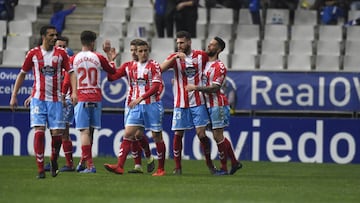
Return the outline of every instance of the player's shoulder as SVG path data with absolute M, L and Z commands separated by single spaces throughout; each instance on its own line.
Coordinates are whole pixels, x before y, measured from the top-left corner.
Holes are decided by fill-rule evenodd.
M 27 55 L 31 54 L 35 54 L 37 52 L 41 51 L 40 47 L 38 46 L 35 47 L 31 49 L 27 52 Z
M 156 60 L 152 59 L 149 59 L 148 63 L 155 66 L 159 66 L 159 64 Z
M 206 55 L 207 57 L 207 54 L 204 50 L 194 49 L 192 51 L 193 55 Z

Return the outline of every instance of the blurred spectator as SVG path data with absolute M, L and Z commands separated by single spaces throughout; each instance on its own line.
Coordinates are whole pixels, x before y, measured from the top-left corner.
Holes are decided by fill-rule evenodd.
M 350 1 L 350 9 L 353 10 L 360 10 L 360 0 L 354 0 Z
M 55 26 L 59 36 L 62 34 L 63 29 L 65 29 L 65 24 L 66 16 L 72 13 L 76 8 L 76 4 L 73 4 L 69 9 L 63 10 L 64 8 L 64 4 L 60 2 L 56 2 L 53 6 L 53 14 L 49 23 Z
M 360 18 L 355 18 L 357 19 L 350 20 L 344 24 L 346 25 L 344 26 L 351 26 L 360 25 Z
M 18 0 L 0 0 L 0 20 L 6 20 L 8 21 L 13 20 L 14 17 L 14 13 L 15 7 L 18 3 Z
M 196 27 L 198 16 L 198 6 L 199 0 L 175 0 L 176 2 L 175 20 L 176 26 L 176 31 L 187 31 L 191 34 L 191 38 L 196 38 Z
M 255 24 L 259 25 L 261 23 L 260 6 L 260 0 L 250 0 L 249 3 L 249 10 L 251 14 L 253 24 Z
M 223 7 L 237 9 L 241 8 L 242 3 L 243 4 L 246 4 L 248 0 L 206 0 L 205 2 L 205 6 L 208 8 Z
M 312 8 L 317 10 L 320 14 L 320 21 L 322 24 L 329 25 L 334 25 L 338 24 L 339 19 L 342 18 L 347 19 L 348 2 L 345 0 L 315 0 L 315 1 Z
M 173 36 L 174 20 L 174 14 L 176 6 L 175 1 L 171 0 L 155 0 L 151 0 L 151 2 L 154 6 L 155 12 L 155 23 L 158 37 L 160 38 L 164 38 L 165 36 L 165 29 L 166 31 L 166 36 L 170 38 L 174 37 Z

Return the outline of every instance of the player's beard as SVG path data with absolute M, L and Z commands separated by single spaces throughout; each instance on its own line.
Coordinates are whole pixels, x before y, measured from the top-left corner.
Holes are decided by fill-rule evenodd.
M 215 56 L 217 54 L 215 53 L 217 52 L 213 51 L 208 50 L 207 53 L 208 56 L 211 57 Z

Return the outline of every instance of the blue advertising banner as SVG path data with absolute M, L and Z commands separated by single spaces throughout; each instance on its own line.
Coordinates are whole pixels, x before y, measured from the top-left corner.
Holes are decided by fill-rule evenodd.
M 360 163 L 360 129 L 359 120 L 353 119 L 297 118 L 257 117 L 231 117 L 231 126 L 225 129 L 224 135 L 229 139 L 233 146 L 236 157 L 241 160 L 281 162 L 330 163 L 346 164 L 351 163 Z M 34 132 L 29 127 L 29 114 L 26 112 L 2 112 L 0 116 L 0 155 L 33 155 L 33 142 Z M 119 148 L 124 131 L 122 114 L 109 114 L 107 113 L 102 115 L 102 128 L 95 131 L 93 146 L 93 156 L 115 156 L 119 153 Z M 202 160 L 203 156 L 200 148 L 199 141 L 195 134 L 194 129 L 185 133 L 184 140 L 183 159 L 189 159 Z M 173 133 L 171 130 L 171 114 L 166 114 L 163 123 L 164 130 L 163 135 L 165 143 L 167 147 L 167 157 L 172 159 L 172 143 Z M 81 154 L 80 133 L 75 129 L 71 127 L 70 131 L 73 142 L 74 150 L 74 156 L 78 158 Z M 217 145 L 212 138 L 211 155 L 213 159 L 217 159 Z M 46 140 L 46 156 L 50 156 L 50 134 L 47 129 Z M 155 143 L 149 138 L 152 154 L 156 154 L 155 147 Z M 212 133 L 207 130 L 207 136 L 212 137 Z M 146 135 L 151 138 L 151 133 L 147 131 Z
M 300 72 L 274 72 L 252 71 L 228 71 L 228 75 L 224 89 L 232 106 L 237 110 L 291 110 L 300 111 L 304 110 L 327 111 L 348 111 L 352 112 L 360 110 L 360 73 L 310 72 L 312 73 Z M 128 86 L 125 78 L 112 82 L 108 82 L 104 73 L 102 77 L 101 87 L 103 91 L 103 107 L 123 108 L 126 96 Z M 20 69 L 8 68 L 0 68 L 0 106 L 8 106 L 10 97 L 16 77 Z M 165 109 L 173 109 L 173 100 L 172 81 L 173 75 L 172 71 L 163 72 L 164 89 L 162 97 Z M 28 96 L 31 91 L 32 82 L 33 78 L 32 74 L 28 74 L 24 84 L 20 91 L 18 99 L 20 104 Z

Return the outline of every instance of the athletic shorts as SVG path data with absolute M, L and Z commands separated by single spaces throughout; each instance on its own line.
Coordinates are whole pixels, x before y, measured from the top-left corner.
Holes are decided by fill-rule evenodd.
M 64 118 L 65 123 L 67 123 L 71 125 L 74 121 L 74 107 L 71 100 L 67 99 L 66 102 L 66 107 L 63 108 L 63 112 Z
M 91 127 L 96 128 L 94 129 L 99 129 L 101 128 L 101 124 L 102 106 L 101 102 L 78 102 L 74 109 L 76 128 L 77 129 L 87 129 Z
M 50 129 L 65 129 L 65 123 L 63 118 L 63 114 L 62 112 L 63 106 L 62 102 L 44 101 L 34 98 L 32 98 L 30 104 L 30 127 L 41 126 L 46 126 Z
M 173 115 L 172 126 L 172 130 L 183 130 L 190 129 L 194 127 L 202 127 L 206 126 L 209 122 L 209 118 L 207 110 L 205 105 L 201 105 L 199 106 L 187 108 L 174 108 Z
M 156 102 L 149 104 L 141 104 L 137 105 L 133 108 L 126 107 L 125 112 L 125 126 L 135 126 L 144 127 L 146 131 L 147 130 L 150 130 L 154 132 L 158 132 L 162 131 L 162 121 L 164 112 L 163 105 L 161 101 L 157 102 Z
M 223 128 L 229 125 L 230 113 L 230 107 L 228 106 L 214 106 L 216 107 L 212 107 L 208 108 L 208 110 L 211 122 L 212 128 L 212 129 Z

